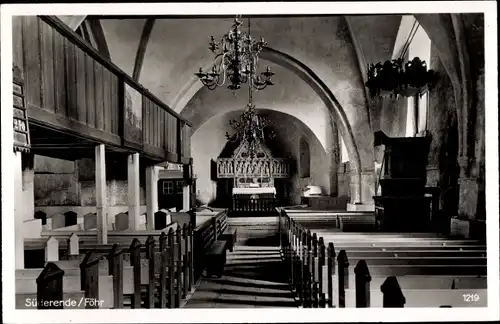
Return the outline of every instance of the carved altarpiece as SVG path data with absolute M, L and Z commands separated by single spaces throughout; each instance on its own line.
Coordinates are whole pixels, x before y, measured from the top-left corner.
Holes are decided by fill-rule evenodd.
M 231 158 L 217 158 L 217 178 L 234 178 L 234 188 L 270 188 L 274 187 L 274 178 L 288 178 L 289 174 L 289 160 L 285 158 L 274 158 L 267 147 L 260 143 L 257 146 L 255 156 L 251 157 L 248 151 L 248 142 L 244 142 L 238 146 Z

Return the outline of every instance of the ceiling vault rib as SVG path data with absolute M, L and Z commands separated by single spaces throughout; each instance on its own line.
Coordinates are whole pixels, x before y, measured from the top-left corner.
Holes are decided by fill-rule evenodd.
M 98 51 L 108 59 L 111 60 L 111 58 L 109 48 L 107 43 L 106 40 L 102 26 L 99 20 L 97 19 L 89 19 L 88 22 L 96 41 Z
M 139 81 L 141 71 L 144 60 L 146 49 L 149 42 L 149 39 L 155 23 L 155 18 L 148 18 L 145 23 L 137 50 L 132 77 L 135 81 Z
M 356 56 L 356 60 L 358 64 L 359 70 L 360 75 L 361 73 L 361 79 L 363 83 L 363 88 L 365 96 L 365 100 L 367 113 L 369 127 L 372 129 L 372 124 L 370 110 L 371 112 L 371 102 L 369 99 L 368 89 L 364 86 L 367 81 L 367 65 L 366 58 L 363 51 L 358 39 L 353 31 L 349 16 L 343 16 L 351 39 Z

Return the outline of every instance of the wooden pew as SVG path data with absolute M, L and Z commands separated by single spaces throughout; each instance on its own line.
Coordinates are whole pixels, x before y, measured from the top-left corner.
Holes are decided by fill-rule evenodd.
M 69 267 L 64 270 L 59 267 L 56 262 L 50 262 L 42 269 L 26 269 L 16 270 L 16 308 L 21 309 L 34 309 L 35 305 L 30 305 L 26 302 L 36 297 L 39 300 L 50 300 L 54 298 L 52 289 L 56 286 L 61 286 L 62 297 L 58 294 L 58 301 L 71 301 L 63 308 L 112 308 L 114 291 L 113 286 L 113 277 L 103 270 L 94 280 L 98 278 L 98 282 L 93 288 L 82 286 L 83 278 L 90 271 L 98 267 L 97 263 L 101 261 L 99 258 L 95 259 L 91 259 L 90 255 L 80 263 L 73 267 Z M 53 283 L 40 286 L 39 282 L 42 277 L 46 281 L 50 281 Z
M 16 270 L 16 276 L 15 285 L 16 289 L 15 300 L 16 309 L 60 309 L 64 308 L 71 309 L 80 309 L 85 307 L 78 301 L 85 297 L 83 292 L 80 288 L 80 277 L 70 277 L 63 282 L 64 271 L 63 271 L 53 264 L 50 263 L 43 269 Z M 45 303 L 37 303 L 38 300 L 45 300 L 48 302 L 54 302 L 58 300 L 59 304 L 53 304 L 49 305 Z M 38 294 L 39 290 L 47 291 L 47 294 L 43 295 Z M 60 302 L 67 301 L 70 302 L 65 305 Z M 47 299 L 41 299 L 46 296 L 50 298 Z M 63 287 L 67 288 L 63 292 Z
M 279 223 L 280 241 L 286 263 L 290 271 L 290 282 L 299 299 L 299 303 L 304 307 L 347 307 L 369 307 L 370 292 L 375 291 L 371 295 L 375 296 L 374 305 L 390 307 L 382 292 L 359 284 L 368 278 L 379 287 L 385 286 L 392 303 L 403 307 L 405 303 L 400 297 L 406 294 L 412 299 L 409 305 L 418 307 L 431 306 L 443 297 L 454 307 L 458 307 L 466 303 L 458 301 L 451 296 L 461 296 L 461 292 L 468 290 L 474 291 L 476 298 L 485 299 L 486 278 L 477 276 L 486 274 L 485 246 L 477 245 L 470 247 L 471 241 L 448 240 L 431 235 L 413 236 L 407 233 L 402 235 L 369 235 L 363 232 L 353 236 L 348 233 L 334 233 L 336 247 L 331 241 L 327 243 L 323 236 L 319 238 L 281 211 Z M 394 280 L 401 281 L 403 289 L 397 284 L 398 291 L 392 293 L 387 287 L 394 286 Z M 425 291 L 432 293 L 432 298 L 425 300 Z M 452 257 L 440 257 L 450 252 L 454 253 Z M 348 261 L 347 254 L 352 254 L 353 258 Z M 435 307 L 449 304 L 434 304 Z M 392 278 L 387 285 L 387 277 Z M 478 302 L 475 306 L 483 305 Z
M 228 224 L 228 220 L 227 213 L 223 212 L 225 213 L 220 213 L 213 218 L 214 224 L 217 230 L 218 234 L 217 239 L 227 242 L 226 247 L 232 253 L 237 240 L 237 232 L 236 228 L 230 228 Z
M 199 279 L 206 268 L 207 265 L 210 265 L 206 275 L 213 273 L 219 274 L 223 268 L 226 261 L 226 250 L 227 242 L 223 240 L 218 240 L 218 238 L 222 233 L 222 227 L 218 226 L 217 217 L 226 212 L 221 212 L 196 228 L 194 236 L 195 242 L 194 249 L 196 253 L 194 257 L 195 263 L 195 280 Z
M 99 305 L 115 308 L 131 307 L 136 308 L 144 307 L 149 308 L 159 307 L 180 308 L 194 288 L 193 231 L 188 223 L 183 228 L 169 229 L 169 233 L 162 232 L 159 237 L 159 249 L 155 248 L 155 240 L 153 236 L 149 236 L 143 246 L 137 238 L 133 239 L 128 249 L 124 251 L 115 243 L 109 250 L 109 245 L 99 246 L 93 246 L 102 253 L 88 252 L 84 256 L 81 252 L 77 253 L 72 252 L 74 258 L 70 260 L 59 260 L 51 263 L 47 263 L 46 267 L 56 267 L 65 273 L 64 282 L 81 282 L 81 287 L 85 289 L 85 297 L 90 296 L 106 297 L 112 304 Z M 82 264 L 89 264 L 89 255 L 94 255 L 98 258 L 104 251 L 108 262 L 93 263 L 93 278 L 98 280 L 98 289 L 89 283 L 93 280 L 84 280 Z M 38 269 L 28 269 L 18 273 L 19 281 L 29 271 L 33 272 Z M 104 289 L 112 293 L 112 296 L 106 296 Z M 75 244 L 67 243 L 74 249 Z M 59 247 L 55 247 L 56 252 Z
M 464 289 L 452 288 L 430 289 L 414 288 L 410 289 L 401 287 L 398 279 L 393 276 L 387 277 L 380 286 L 373 285 L 368 265 L 362 260 L 357 263 L 355 274 L 355 285 L 345 289 L 345 299 L 347 307 L 438 307 L 483 307 L 487 306 L 487 289 Z

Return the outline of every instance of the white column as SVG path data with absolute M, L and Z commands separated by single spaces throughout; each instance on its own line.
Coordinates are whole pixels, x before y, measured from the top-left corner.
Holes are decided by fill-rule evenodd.
M 184 185 L 183 188 L 183 209 L 184 211 L 188 211 L 190 210 L 191 196 L 191 186 L 189 185 Z
M 146 190 L 147 220 L 147 230 L 150 231 L 154 230 L 154 213 L 158 211 L 158 170 L 154 167 L 156 166 L 146 167 Z
M 23 196 L 25 212 L 24 217 L 24 221 L 29 221 L 34 219 L 35 205 L 34 198 L 34 178 L 35 174 L 34 169 L 34 155 L 26 155 L 25 157 L 31 160 L 26 163 L 27 167 L 22 171 L 22 176 L 23 180 L 22 184 L 23 188 Z
M 139 153 L 135 153 L 128 156 L 128 197 L 129 207 L 128 211 L 129 231 L 138 231 L 140 222 L 140 197 L 139 195 L 140 191 L 139 174 L 140 170 L 139 165 Z
M 415 102 L 415 98 L 413 97 L 408 97 L 407 100 L 407 114 L 406 127 L 406 131 L 405 133 L 406 137 L 414 137 L 417 132 L 417 108 Z
M 22 153 L 18 152 L 13 153 L 14 164 L 12 172 L 14 173 L 14 206 L 15 228 L 15 263 L 16 269 L 24 269 L 24 233 L 23 229 L 24 211 L 24 207 L 25 203 L 23 199 L 22 166 Z
M 108 242 L 107 201 L 106 178 L 105 147 L 103 143 L 95 147 L 95 173 L 96 195 L 97 224 L 97 240 L 99 244 L 107 244 Z

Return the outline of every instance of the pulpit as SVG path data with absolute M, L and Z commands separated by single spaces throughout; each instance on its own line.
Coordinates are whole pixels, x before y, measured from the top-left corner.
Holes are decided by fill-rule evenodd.
M 384 146 L 384 155 L 379 182 L 381 189 L 381 196 L 374 196 L 377 223 L 381 231 L 396 232 L 425 232 L 430 230 L 430 210 L 431 198 L 425 196 L 426 174 L 426 168 L 430 141 L 429 137 L 393 138 L 388 137 L 381 131 L 375 133 L 375 146 Z

